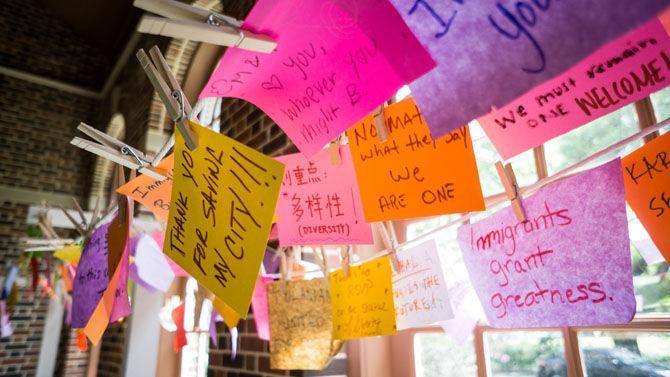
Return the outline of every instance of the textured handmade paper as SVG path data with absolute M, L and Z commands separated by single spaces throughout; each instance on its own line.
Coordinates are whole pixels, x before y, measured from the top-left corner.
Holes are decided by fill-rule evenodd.
M 272 282 L 267 285 L 270 329 L 270 354 L 271 368 L 276 369 L 307 370 L 320 370 L 324 368 L 330 358 L 333 345 L 332 334 L 331 304 L 327 281 L 323 279 Z
M 348 146 L 343 145 L 339 147 L 341 163 L 337 165 L 332 165 L 329 150 L 323 150 L 308 160 L 301 153 L 282 156 L 276 159 L 286 166 L 277 207 L 279 241 L 281 246 L 337 244 L 373 244 L 371 226 L 363 219 L 363 210 L 351 156 Z
M 468 127 L 464 126 L 438 139 L 433 140 L 419 109 L 410 97 L 400 102 L 384 108 L 384 118 L 390 135 L 383 144 L 378 140 L 374 118 L 369 115 L 347 131 L 348 138 L 360 188 L 366 220 L 370 222 L 411 218 L 483 210 L 484 205 L 474 153 Z
M 478 119 L 501 156 L 506 159 L 539 145 L 546 141 L 592 121 L 668 86 L 670 73 L 670 38 L 658 19 L 655 19 L 605 45 L 564 73 L 530 90 L 522 96 Z
M 234 140 L 191 122 L 191 127 L 198 140 L 198 147 L 193 151 L 188 150 L 180 133 L 176 132 L 173 192 L 164 250 L 166 254 L 243 318 L 247 315 L 255 282 L 266 247 L 284 168 L 282 164 Z
M 458 240 L 470 278 L 484 309 L 488 321 L 492 326 L 504 328 L 530 327 L 584 326 L 628 323 L 636 312 L 636 303 L 633 291 L 631 261 L 621 163 L 616 159 L 599 167 L 547 186 L 522 202 L 528 220 L 521 223 L 515 217 L 512 209 L 508 207 L 475 224 L 461 226 L 458 231 Z
M 446 283 L 436 245 L 434 240 L 430 240 L 413 247 L 397 252 L 397 257 L 400 263 L 400 268 L 393 272 L 393 297 L 395 308 L 397 326 L 398 330 L 429 325 L 439 321 L 447 320 L 454 317 L 450 302 Z
M 145 206 L 161 220 L 167 221 L 169 212 L 172 187 L 172 177 L 173 171 L 174 155 L 170 154 L 158 164 L 156 168 L 162 172 L 166 177 L 166 179 L 159 181 L 147 175 L 141 175 L 118 188 L 116 191 L 131 198 Z
M 362 337 L 396 334 L 396 324 L 390 260 L 388 255 L 357 266 L 349 267 L 349 274 L 346 278 L 342 270 L 338 270 L 330 274 L 330 290 L 331 294 L 334 338 L 343 340 Z
M 427 52 L 408 28 L 394 8 L 386 1 L 362 0 L 319 0 L 287 1 L 260 0 L 246 18 L 243 28 L 271 36 L 277 43 L 276 50 L 268 54 L 229 48 L 199 97 L 238 97 L 253 103 L 271 117 L 286 133 L 297 147 L 307 156 L 312 156 L 326 144 L 385 101 L 392 97 L 401 86 L 412 81 L 433 67 L 434 63 Z
M 251 304 L 254 316 L 254 320 L 257 334 L 259 338 L 268 341 L 270 340 L 269 316 L 268 309 L 267 284 L 273 281 L 273 278 L 259 276 L 257 279 L 253 294 L 251 301 Z
M 666 261 L 670 261 L 670 133 L 666 133 L 651 141 L 622 159 L 624 181 L 627 201 L 664 257 Z
M 669 4 L 669 0 L 593 0 L 589 1 L 489 0 L 468 1 L 460 0 L 447 1 L 427 0 L 391 0 L 423 44 L 438 63 L 438 67 L 411 84 L 410 88 L 430 127 L 433 137 L 439 137 L 490 111 L 493 106 L 500 108 L 532 88 L 560 74 L 607 42 L 648 21 Z

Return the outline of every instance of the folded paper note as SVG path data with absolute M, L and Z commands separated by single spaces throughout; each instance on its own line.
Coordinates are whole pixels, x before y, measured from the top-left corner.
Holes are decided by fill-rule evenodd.
M 492 326 L 504 328 L 529 327 L 582 326 L 628 323 L 636 313 L 636 303 L 633 291 L 631 260 L 621 166 L 618 159 L 596 168 L 558 182 L 540 190 L 532 196 L 522 201 L 528 221 L 518 222 L 512 210 L 508 207 L 477 223 L 461 226 L 458 231 L 458 240 L 470 278 L 484 309 L 488 321 Z
M 166 179 L 160 181 L 152 178 L 147 175 L 141 175 L 118 188 L 116 191 L 131 198 L 145 206 L 161 220 L 167 221 L 170 205 L 170 201 L 172 189 L 172 172 L 175 155 L 171 154 L 164 159 L 158 164 L 157 169 L 165 173 Z
M 110 223 L 106 223 L 99 226 L 95 229 L 84 247 L 76 272 L 73 283 L 72 306 L 72 318 L 71 326 L 74 328 L 82 328 L 85 326 L 107 287 L 108 283 L 107 251 L 108 245 L 108 231 Z
M 454 317 L 450 302 L 446 283 L 436 245 L 434 240 L 430 240 L 416 246 L 397 252 L 397 257 L 400 263 L 400 269 L 393 272 L 393 288 L 397 328 L 398 330 L 429 325 L 439 321 L 447 320 Z
M 374 120 L 372 116 L 364 118 L 347 132 L 361 193 L 366 220 L 370 222 L 428 216 L 450 213 L 475 211 L 485 209 L 469 129 L 465 126 L 436 140 L 432 139 L 421 112 L 412 99 L 408 99 L 384 108 L 384 117 L 389 133 L 388 139 L 382 144 L 378 139 Z
M 333 338 L 344 340 L 362 337 L 396 334 L 396 318 L 394 306 L 390 259 L 385 256 L 358 266 L 349 267 L 349 274 L 345 277 L 342 270 L 338 270 L 330 274 L 330 289 L 332 305 L 333 327 Z
M 458 128 L 472 120 L 491 111 L 491 107 L 502 107 L 535 86 L 559 75 L 602 45 L 649 20 L 670 3 L 668 0 L 596 0 L 578 2 L 527 0 L 512 1 L 488 0 L 471 1 L 391 0 L 424 45 L 438 63 L 438 67 L 411 84 L 412 92 L 427 121 L 433 136 L 437 138 Z
M 502 157 L 506 159 L 537 146 L 550 139 L 560 135 L 643 98 L 668 86 L 670 81 L 670 38 L 659 19 L 655 19 L 605 45 L 564 73 L 532 89 L 522 96 L 478 119 L 480 123 Z
M 269 341 L 270 339 L 269 317 L 268 310 L 267 284 L 273 281 L 273 278 L 259 276 L 256 282 L 251 302 L 256 330 L 258 337 L 263 340 Z
M 164 252 L 199 282 L 229 306 L 242 317 L 246 318 L 256 279 L 266 247 L 284 168 L 282 164 L 234 140 L 191 122 L 191 127 L 198 139 L 198 148 L 189 152 L 180 133 L 176 133 L 172 198 L 164 248 Z
M 200 97 L 238 97 L 255 104 L 277 123 L 304 154 L 311 156 L 357 121 L 394 95 L 399 88 L 434 67 L 434 62 L 391 5 L 386 1 L 360 0 L 336 0 L 285 1 L 259 0 L 247 18 L 242 28 L 274 37 L 278 45 L 277 49 L 268 55 L 229 47 Z
M 622 159 L 624 181 L 627 201 L 664 257 L 666 261 L 670 261 L 670 133 L 666 133 L 651 141 Z
M 176 276 L 158 244 L 150 235 L 142 234 L 137 242 L 134 262 L 130 267 L 130 275 L 137 284 L 141 285 L 150 292 L 160 291 L 166 293 Z
M 323 279 L 287 281 L 272 282 L 267 285 L 270 329 L 270 359 L 272 369 L 317 370 L 323 369 L 329 361 L 333 348 L 332 329 L 331 304 L 327 281 Z
M 364 221 L 360 195 L 348 146 L 339 146 L 340 164 L 331 163 L 329 150 L 323 150 L 308 160 L 301 153 L 282 156 L 276 159 L 286 166 L 277 207 L 279 241 L 281 246 L 337 244 L 373 244 L 371 226 Z

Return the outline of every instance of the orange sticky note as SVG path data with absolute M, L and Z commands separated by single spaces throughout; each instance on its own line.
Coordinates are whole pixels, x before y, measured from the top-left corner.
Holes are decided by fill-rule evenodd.
M 379 142 L 373 116 L 367 117 L 348 130 L 347 134 L 361 193 L 366 221 L 371 222 L 483 210 L 485 206 L 479 180 L 478 172 L 468 127 L 464 126 L 434 141 L 423 117 L 412 98 L 408 98 L 383 109 L 389 136 L 384 143 Z
M 116 268 L 116 269 L 104 293 L 102 298 L 98 303 L 93 313 L 83 330 L 84 334 L 86 335 L 93 345 L 97 345 L 108 325 L 115 298 L 117 283 L 120 276 L 121 268 Z
M 626 199 L 633 210 L 666 260 L 670 263 L 670 202 L 670 133 L 666 133 L 626 156 L 622 161 Z
M 180 351 L 181 348 L 187 344 L 186 333 L 184 327 L 185 304 L 183 303 L 172 311 L 172 318 L 177 327 L 174 336 L 173 345 L 173 349 L 175 353 Z
M 145 206 L 160 219 L 167 221 L 172 189 L 172 174 L 174 159 L 172 153 L 158 164 L 157 169 L 162 171 L 167 178 L 162 181 L 158 181 L 146 175 L 141 175 L 115 190 L 120 193 L 128 196 Z
M 221 300 L 215 297 L 213 303 L 214 307 L 221 316 L 228 327 L 229 328 L 236 327 L 241 317 L 231 308 Z

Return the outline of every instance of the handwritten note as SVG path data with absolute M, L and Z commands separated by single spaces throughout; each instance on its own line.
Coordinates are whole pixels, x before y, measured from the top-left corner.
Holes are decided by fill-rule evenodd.
M 261 339 L 268 341 L 270 340 L 270 333 L 267 290 L 267 284 L 273 281 L 273 278 L 259 276 L 256 281 L 256 283 L 251 301 L 257 335 Z
M 198 148 L 192 152 L 188 150 L 181 135 L 176 132 L 173 192 L 164 248 L 167 255 L 242 317 L 246 318 L 255 282 L 266 247 L 284 168 L 280 163 L 238 142 L 192 122 L 191 126 L 198 139 Z
M 390 4 L 385 1 L 357 0 L 285 1 L 259 0 L 247 18 L 242 28 L 270 35 L 278 42 L 278 48 L 271 54 L 263 54 L 232 48 L 228 49 L 213 75 L 199 97 L 239 97 L 257 105 L 281 127 L 300 150 L 309 157 L 361 118 L 394 95 L 401 86 L 412 81 L 433 67 L 433 61 Z
M 651 141 L 622 159 L 624 181 L 627 201 L 666 260 L 670 262 L 670 134 L 666 133 Z
M 471 140 L 467 125 L 436 140 L 432 139 L 423 117 L 413 100 L 409 98 L 384 108 L 384 117 L 389 133 L 388 141 L 379 143 L 373 116 L 366 117 L 347 132 L 362 197 L 366 220 L 370 222 L 428 216 L 450 213 L 474 211 L 485 209 Z
M 393 288 L 396 318 L 398 330 L 428 325 L 436 322 L 450 319 L 454 317 L 450 302 L 446 284 L 442 270 L 436 244 L 433 239 L 411 248 L 396 252 L 401 268 L 393 273 Z
M 350 267 L 348 277 L 345 277 L 342 270 L 338 270 L 330 274 L 330 288 L 332 305 L 333 325 L 333 334 L 334 338 L 343 340 L 361 337 L 396 334 L 396 322 L 393 297 L 390 258 L 386 256 L 363 264 L 359 266 Z
M 325 367 L 330 357 L 332 348 L 332 336 L 331 299 L 329 295 L 327 280 L 323 279 L 272 282 L 267 285 L 270 328 L 270 338 L 271 368 L 278 369 L 321 370 Z
M 167 221 L 169 212 L 170 202 L 172 187 L 172 172 L 174 161 L 174 155 L 170 154 L 158 164 L 157 169 L 163 172 L 167 179 L 160 181 L 156 180 L 146 175 L 141 175 L 118 188 L 116 191 L 131 198 L 145 206 L 161 220 Z
M 504 160 L 553 138 L 645 97 L 668 86 L 670 82 L 667 78 L 670 74 L 670 38 L 658 18 L 602 47 L 569 70 L 553 79 L 534 88 L 505 106 L 479 118 L 480 123 Z
M 492 106 L 502 107 L 535 86 L 559 75 L 602 45 L 649 20 L 670 3 L 668 0 L 639 0 L 632 3 L 626 0 L 592 0 L 587 3 L 579 2 L 524 0 L 515 1 L 485 0 L 473 1 L 391 0 L 438 64 L 437 68 L 412 83 L 410 88 L 430 127 L 433 137 L 438 137 L 457 129 L 471 120 L 489 112 Z
M 96 228 L 88 241 L 85 245 L 76 272 L 73 285 L 72 304 L 72 318 L 71 326 L 74 328 L 83 328 L 86 324 L 107 287 L 108 283 L 108 272 L 107 255 L 109 222 Z
M 307 160 L 300 154 L 293 154 L 279 157 L 276 159 L 286 166 L 277 208 L 279 241 L 282 246 L 301 245 L 345 244 L 373 244 L 371 227 L 363 218 L 363 210 L 349 147 L 342 145 L 340 149 L 341 164 L 335 166 L 331 163 L 329 150 L 324 150 Z
M 504 328 L 558 326 L 583 326 L 628 323 L 635 315 L 636 303 L 633 291 L 631 262 L 621 165 L 618 159 L 544 188 L 522 202 L 528 219 L 525 223 L 517 221 L 512 210 L 508 207 L 477 223 L 460 227 L 458 231 L 458 240 L 470 278 L 485 311 L 488 321 L 492 326 Z

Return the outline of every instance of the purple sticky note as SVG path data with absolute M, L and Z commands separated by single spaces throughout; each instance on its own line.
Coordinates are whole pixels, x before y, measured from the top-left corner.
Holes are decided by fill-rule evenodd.
M 5 300 L 0 300 L 0 337 L 10 337 L 13 333 L 13 329 L 10 322 L 9 315 L 7 312 L 7 306 Z
M 85 326 L 106 289 L 108 284 L 108 263 L 107 259 L 108 245 L 108 230 L 111 223 L 107 223 L 97 227 L 94 231 L 84 248 L 74 277 L 72 299 L 72 320 L 71 324 L 73 328 L 82 328 Z
M 509 207 L 477 223 L 459 227 L 458 240 L 470 278 L 484 309 L 488 321 L 492 326 L 501 328 L 599 325 L 628 323 L 637 311 L 633 289 L 631 261 L 621 163 L 616 159 L 599 167 L 550 185 L 522 201 L 527 218 L 526 222 L 519 222 Z
M 274 250 L 268 247 L 265 252 L 263 260 L 263 264 L 266 273 L 270 274 L 278 272 L 281 259 L 275 252 Z
M 133 280 L 151 292 L 158 291 L 167 292 L 175 276 L 175 274 L 158 244 L 153 237 L 145 234 L 140 237 L 136 244 L 136 254 L 133 265 L 130 266 L 130 273 Z
M 502 107 L 532 88 L 560 74 L 590 54 L 600 46 L 649 20 L 669 4 L 669 0 L 593 0 L 589 1 L 487 0 L 470 1 L 458 0 L 448 1 L 426 0 L 391 0 L 410 27 L 438 63 L 438 67 L 411 84 L 412 94 L 431 130 L 433 138 L 437 138 L 490 111 L 492 106 Z M 621 51 L 625 58 L 627 51 Z
M 219 322 L 223 322 L 223 319 L 215 308 L 213 308 L 212 311 L 210 321 L 209 332 L 212 343 L 215 347 L 218 347 L 218 336 L 216 327 L 216 323 Z

